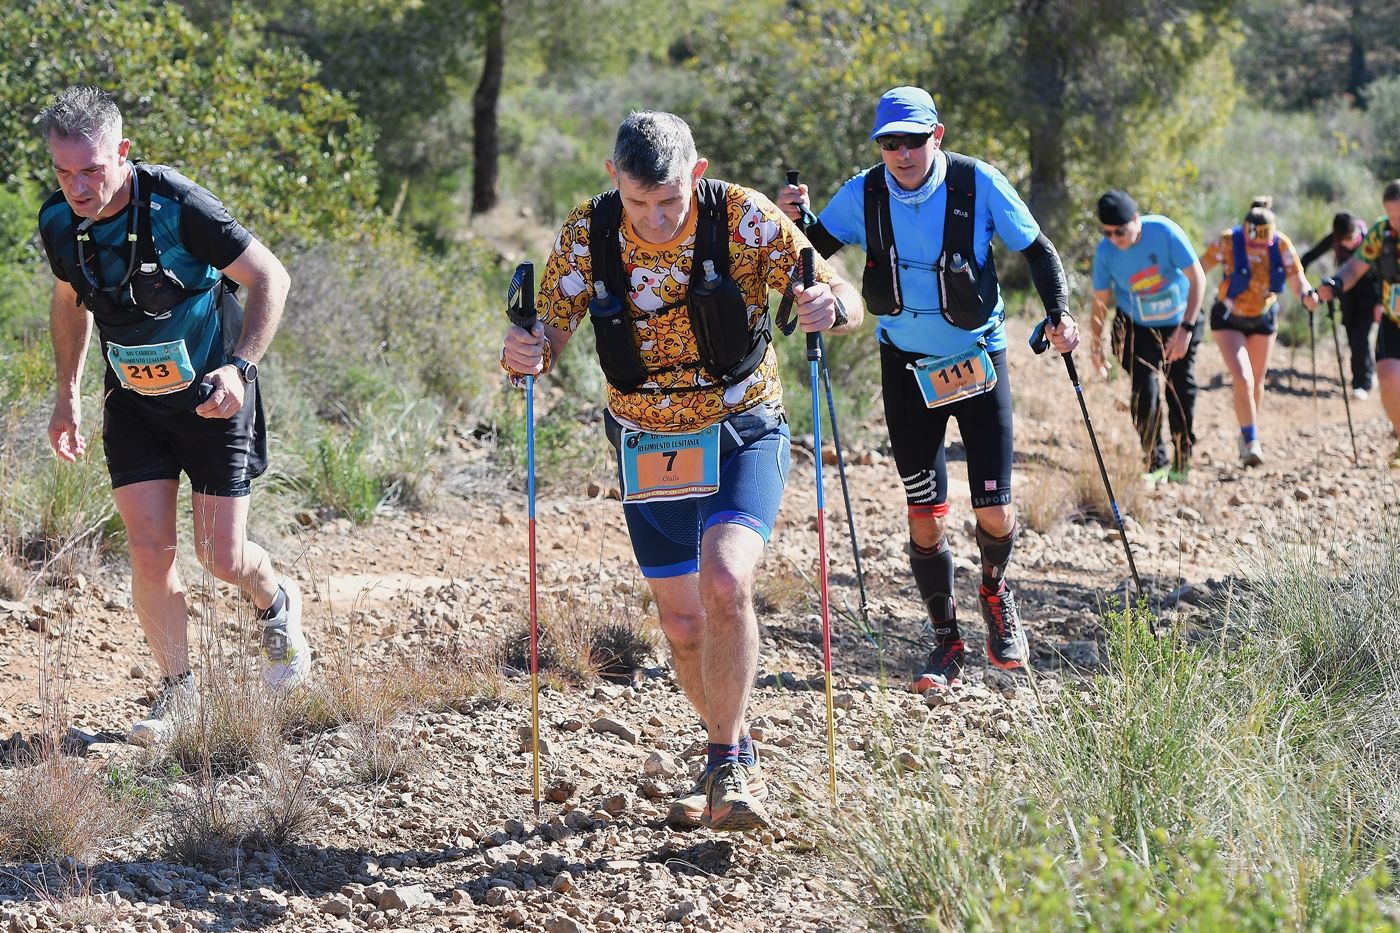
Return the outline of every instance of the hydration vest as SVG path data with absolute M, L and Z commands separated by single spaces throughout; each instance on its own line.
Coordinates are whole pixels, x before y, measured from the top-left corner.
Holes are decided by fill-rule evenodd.
M 729 230 L 726 200 L 728 186 L 724 182 L 701 178 L 695 191 L 696 231 L 686 305 L 702 368 L 713 383 L 726 387 L 742 382 L 760 366 L 771 340 L 771 323 L 766 309 L 752 328 L 744 295 L 729 276 Z M 619 236 L 622 213 L 621 194 L 615 189 L 591 199 L 589 245 L 593 276 L 621 301 L 620 310 L 605 324 L 594 318 L 594 336 L 600 364 L 610 385 L 621 393 L 671 393 L 693 391 L 704 386 L 684 386 L 671 388 L 641 387 L 660 373 L 683 370 L 685 363 L 651 370 L 641 361 L 631 307 L 625 299 L 630 282 L 623 265 Z M 721 281 L 719 288 L 697 296 L 706 261 L 712 261 Z
M 75 230 L 74 269 L 69 278 L 81 306 L 110 322 L 126 318 L 133 320 L 162 317 L 191 297 L 202 294 L 209 289 L 189 289 L 171 272 L 162 266 L 152 231 L 151 203 L 149 197 L 142 198 L 140 164 L 132 162 L 130 217 L 126 241 L 128 249 L 126 274 L 120 282 L 110 286 L 102 281 L 101 263 L 94 250 L 90 264 L 84 244 L 95 243 L 87 231 L 92 221 L 82 221 Z M 224 278 L 220 281 L 227 294 L 236 292 L 238 285 Z
M 1244 231 L 1241 225 L 1232 229 L 1233 257 L 1233 265 L 1227 289 L 1227 297 L 1232 299 L 1245 292 L 1248 288 L 1251 277 L 1250 266 Z M 1276 233 L 1268 248 L 1270 276 L 1269 281 L 1269 293 L 1280 293 L 1284 290 L 1286 282 L 1286 272 L 1283 261 L 1280 237 Z
M 973 220 L 976 188 L 976 159 L 945 150 L 947 173 L 944 183 L 947 189 L 942 251 L 934 267 L 940 286 L 941 313 L 948 322 L 961 329 L 978 330 L 990 319 L 1000 299 L 994 257 L 989 250 L 985 265 L 979 267 L 975 261 Z M 878 316 L 901 314 L 903 307 L 897 250 L 894 241 L 890 209 L 890 195 L 883 162 L 868 169 L 863 176 L 866 246 L 866 261 L 862 281 L 862 294 L 868 311 Z M 830 256 L 843 246 L 819 221 L 807 231 L 810 241 L 825 256 Z

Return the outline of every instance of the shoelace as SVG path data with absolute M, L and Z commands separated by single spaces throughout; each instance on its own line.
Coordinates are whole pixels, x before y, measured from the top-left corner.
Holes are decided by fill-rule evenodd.
M 721 766 L 720 773 L 714 775 L 714 780 L 726 794 L 741 794 L 747 792 L 747 781 L 742 766 L 729 767 Z
M 1015 611 L 1016 605 L 1012 593 L 1008 590 L 1003 590 L 995 593 L 987 594 L 985 598 L 990 611 L 992 622 L 997 631 L 997 636 L 1003 639 L 1015 638 L 1018 620 Z M 1013 620 L 1013 624 L 1008 626 L 1008 616 Z
M 152 718 L 163 718 L 173 711 L 171 707 L 175 704 L 177 695 L 185 693 L 189 686 L 184 678 L 169 681 L 163 684 L 151 709 Z
M 286 660 L 288 655 L 290 642 L 286 633 L 273 626 L 268 626 L 263 629 L 261 640 L 262 647 L 266 656 L 271 660 L 278 661 Z
M 930 655 L 926 669 L 929 672 L 946 668 L 950 665 L 951 661 L 956 655 L 965 652 L 965 647 L 960 638 L 935 649 Z

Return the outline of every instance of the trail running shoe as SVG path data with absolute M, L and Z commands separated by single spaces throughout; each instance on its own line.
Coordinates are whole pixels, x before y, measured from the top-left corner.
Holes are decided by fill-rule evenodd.
M 1261 442 L 1257 438 L 1251 441 L 1246 441 L 1241 437 L 1240 444 L 1240 455 L 1243 466 L 1248 467 L 1260 466 L 1264 461 Z
M 1365 401 L 1369 396 L 1369 390 L 1363 387 L 1356 387 L 1352 389 L 1352 394 L 1353 398 L 1359 401 Z
M 994 666 L 1006 670 L 1023 670 L 1028 659 L 1028 642 L 1021 624 L 1014 596 L 1009 586 L 1003 581 L 997 591 L 991 591 L 979 585 L 979 603 L 983 620 L 987 629 L 987 647 L 988 659 Z
M 192 672 L 162 679 L 157 697 L 147 718 L 135 723 L 129 731 L 129 740 L 135 744 L 149 747 L 166 741 L 173 732 L 178 719 L 191 713 L 196 708 L 198 699 Z
M 965 657 L 965 647 L 963 641 L 959 638 L 937 646 L 931 651 L 922 671 L 915 676 L 912 686 L 913 692 L 921 694 L 930 689 L 945 690 L 962 682 Z
M 748 767 L 738 762 L 726 762 L 712 769 L 705 778 L 706 802 L 704 817 L 705 823 L 711 830 L 723 832 L 746 831 L 769 828 L 771 822 L 761 802 L 750 792 Z
M 667 813 L 666 825 L 676 829 L 693 829 L 703 827 L 707 801 L 706 776 L 702 774 L 693 786 L 684 794 L 672 802 Z M 755 800 L 764 800 L 768 797 L 769 791 L 758 761 L 758 747 L 754 744 L 755 764 L 747 768 L 749 793 Z
M 259 615 L 262 623 L 261 642 L 261 656 L 264 682 L 270 687 L 289 688 L 302 683 L 309 675 L 312 661 L 309 646 L 301 625 L 301 597 L 297 583 L 286 578 L 280 586 L 285 598 L 279 611 L 273 616 Z
M 1170 471 L 1170 467 L 1164 466 L 1151 470 L 1142 474 L 1142 479 L 1145 485 L 1150 489 L 1167 481 Z

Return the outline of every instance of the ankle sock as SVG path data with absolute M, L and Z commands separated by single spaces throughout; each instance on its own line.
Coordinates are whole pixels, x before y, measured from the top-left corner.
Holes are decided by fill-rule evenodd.
M 264 620 L 270 620 L 276 618 L 279 613 L 285 608 L 287 598 L 285 589 L 280 584 L 271 604 L 266 609 L 258 611 L 258 618 Z
M 738 761 L 747 767 L 753 767 L 756 763 L 756 753 L 750 736 L 746 734 L 742 736 L 737 746 L 739 751 Z
M 1240 428 L 1242 440 L 1246 443 L 1254 442 L 1257 438 L 1257 426 L 1252 424 Z
M 707 774 L 723 764 L 733 762 L 741 762 L 740 744 L 708 743 L 707 750 L 707 762 L 705 773 Z

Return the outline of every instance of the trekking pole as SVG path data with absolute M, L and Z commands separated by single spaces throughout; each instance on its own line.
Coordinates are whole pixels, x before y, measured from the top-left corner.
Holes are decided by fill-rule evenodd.
M 869 606 L 851 500 L 846 468 L 831 384 L 828 362 L 825 357 L 821 334 L 817 334 L 821 361 L 821 372 L 836 453 L 851 546 L 860 599 L 859 610 L 863 627 L 866 632 L 876 631 L 870 620 Z M 811 221 L 810 213 L 804 210 L 797 222 L 799 229 L 805 231 Z M 786 175 L 788 184 L 796 187 L 801 173 L 796 170 L 787 170 Z M 876 635 L 878 647 L 883 650 L 884 633 L 882 624 Z
M 823 355 L 820 333 L 808 333 L 807 338 L 807 354 L 810 370 L 811 396 L 814 438 L 819 560 L 819 584 L 823 647 L 823 659 L 826 701 L 829 789 L 834 806 L 837 798 L 835 759 L 833 684 L 828 569 L 825 529 L 820 407 L 819 373 Z M 815 251 L 810 247 L 804 247 L 800 254 L 800 270 L 803 289 L 815 286 Z
M 1319 425 L 1318 377 L 1315 350 L 1315 319 L 1314 314 L 1310 312 L 1308 316 L 1308 325 L 1312 386 L 1312 395 L 1314 419 L 1314 432 L 1316 435 Z
M 535 434 L 534 421 L 534 375 L 528 374 L 524 376 L 527 441 L 528 557 L 530 636 L 532 781 L 532 794 L 535 818 L 540 818 L 541 801 L 540 780 L 538 646 L 539 640 L 537 588 Z M 509 287 L 507 299 L 507 312 L 512 324 L 528 331 L 533 330 L 536 320 L 534 307 L 533 263 L 526 261 L 517 266 Z
M 1333 335 L 1339 374 L 1339 385 L 1344 403 L 1355 465 L 1360 467 L 1359 456 L 1349 402 L 1349 394 L 1346 390 L 1346 383 L 1340 347 L 1340 340 L 1335 319 L 1335 300 L 1328 300 L 1328 317 Z
M 1110 505 L 1113 517 L 1123 546 L 1135 589 L 1137 601 L 1142 601 L 1144 593 L 1122 517 L 1110 480 L 1082 390 L 1071 352 L 1061 353 L 1069 377 L 1072 383 Z M 1045 334 L 1046 323 L 1058 326 L 1061 314 L 1057 309 L 1047 309 L 1047 319 L 1036 327 L 1030 338 L 1030 345 L 1035 353 L 1041 354 L 1051 345 Z M 1149 631 L 1155 637 L 1157 633 L 1155 623 L 1149 612 L 1147 619 Z

